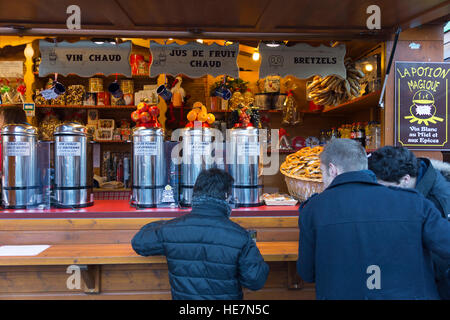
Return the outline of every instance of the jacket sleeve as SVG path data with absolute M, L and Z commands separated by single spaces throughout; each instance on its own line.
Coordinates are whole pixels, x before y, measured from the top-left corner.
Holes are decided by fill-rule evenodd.
M 264 285 L 267 279 L 269 271 L 269 267 L 263 258 L 260 252 L 255 243 L 251 238 L 249 234 L 247 241 L 242 250 L 239 258 L 238 265 L 239 280 L 242 286 L 247 288 L 251 290 L 257 290 L 261 289 Z
M 424 244 L 426 248 L 434 253 L 442 259 L 450 262 L 450 222 L 442 217 L 440 213 L 429 200 L 424 200 L 424 218 L 423 231 L 423 238 Z
M 305 204 L 299 208 L 299 217 L 298 221 L 299 225 L 299 248 L 297 264 L 297 271 L 299 275 L 304 281 L 309 282 L 315 282 L 315 232 L 312 223 L 312 214 L 311 210 Z
M 158 255 L 164 254 L 164 251 L 160 235 L 160 230 L 165 223 L 165 221 L 155 221 L 157 222 L 150 223 L 142 227 L 140 231 L 134 236 L 131 242 L 132 246 L 136 253 L 143 256 Z

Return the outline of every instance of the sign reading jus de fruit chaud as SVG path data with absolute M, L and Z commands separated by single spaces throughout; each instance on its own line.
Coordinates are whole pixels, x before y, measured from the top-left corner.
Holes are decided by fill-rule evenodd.
M 153 77 L 162 74 L 169 74 L 174 76 L 182 74 L 192 77 L 200 77 L 208 74 L 216 77 L 222 75 L 227 75 L 234 78 L 239 78 L 239 69 L 237 63 L 237 59 L 239 52 L 239 44 L 235 43 L 227 46 L 223 46 L 216 44 L 206 45 L 195 42 L 188 43 L 184 45 L 174 43 L 163 45 L 151 40 L 150 47 L 152 58 L 152 63 L 150 69 L 150 76 Z
M 89 77 L 98 74 L 110 75 L 118 73 L 131 78 L 131 67 L 129 61 L 129 57 L 131 50 L 131 42 L 129 41 L 119 44 L 113 44 L 109 43 L 97 44 L 91 41 L 79 41 L 74 43 L 70 43 L 65 41 L 56 43 L 40 40 L 39 44 L 41 55 L 41 63 L 39 69 L 39 76 L 41 77 L 49 74 L 56 73 L 63 75 L 74 74 L 85 77 Z
M 449 115 L 449 89 L 448 84 L 450 76 L 450 63 L 399 62 L 396 62 L 395 67 L 396 73 L 395 80 L 396 86 L 395 129 L 395 143 L 415 150 L 450 150 L 448 113 Z

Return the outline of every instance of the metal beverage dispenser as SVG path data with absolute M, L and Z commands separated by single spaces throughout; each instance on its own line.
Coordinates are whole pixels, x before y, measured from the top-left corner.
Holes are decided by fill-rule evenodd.
M 37 166 L 37 129 L 33 126 L 22 124 L 4 125 L 1 131 L 2 143 L 2 206 L 5 208 L 17 209 L 37 205 L 39 196 L 41 192 L 40 190 Z
M 193 188 L 196 180 L 200 172 L 214 167 L 214 159 L 212 153 L 213 133 L 211 129 L 203 127 L 195 127 L 191 128 L 184 128 L 181 135 L 182 139 L 182 147 L 183 153 L 182 157 L 181 170 L 180 199 L 180 204 L 183 206 L 191 206 L 192 202 Z
M 94 205 L 93 182 L 93 164 L 92 137 L 88 132 L 86 127 L 76 122 L 61 124 L 54 130 L 54 155 L 55 177 L 54 185 L 55 203 L 56 207 L 77 208 L 82 208 Z
M 252 127 L 245 128 L 234 128 L 229 131 L 229 141 L 227 149 L 228 165 L 229 172 L 234 179 L 233 190 L 232 196 L 237 206 L 244 207 L 252 207 L 261 205 L 262 185 L 260 175 L 260 161 L 261 153 L 259 137 L 259 129 Z
M 132 134 L 133 147 L 132 164 L 132 203 L 138 207 L 147 208 L 157 207 L 161 200 L 164 189 L 167 183 L 166 164 L 164 148 L 164 131 L 160 128 L 156 128 L 134 127 Z

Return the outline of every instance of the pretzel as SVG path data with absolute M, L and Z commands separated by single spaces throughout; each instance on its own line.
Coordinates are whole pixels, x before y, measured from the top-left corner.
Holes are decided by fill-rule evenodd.
M 280 166 L 280 170 L 283 174 L 300 179 L 304 178 L 317 181 L 322 181 L 322 175 L 320 169 L 320 160 L 319 155 L 323 150 L 323 146 L 317 146 L 312 148 L 310 147 L 305 147 L 294 153 L 287 156 L 285 162 Z

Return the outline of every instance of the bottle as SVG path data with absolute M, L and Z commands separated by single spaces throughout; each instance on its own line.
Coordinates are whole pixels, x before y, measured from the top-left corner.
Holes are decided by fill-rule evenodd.
M 321 130 L 320 133 L 319 137 L 319 141 L 320 145 L 325 145 L 327 143 L 327 139 L 326 135 L 325 130 Z
M 373 124 L 373 123 L 371 120 L 365 127 L 365 144 L 366 150 L 373 150 L 373 146 L 371 132 Z
M 334 139 L 338 138 L 337 131 L 335 127 L 334 126 L 331 130 L 331 140 Z
M 359 140 L 363 147 L 365 148 L 366 143 L 365 135 L 365 127 L 366 123 L 359 123 Z
M 357 131 L 356 124 L 354 123 L 350 126 L 352 126 L 350 135 L 350 139 L 351 139 L 355 140 L 357 137 Z
M 123 164 L 123 174 L 124 184 L 124 188 L 129 188 L 130 186 L 130 172 L 129 170 L 130 166 L 129 159 L 128 157 L 124 157 Z

